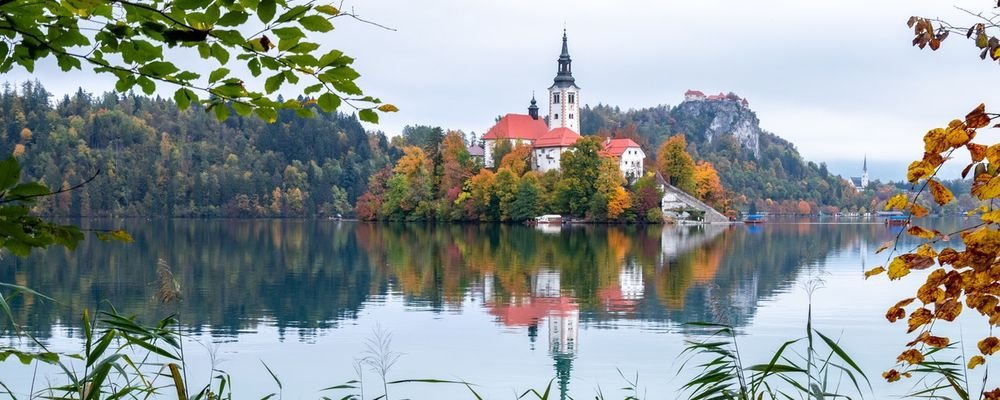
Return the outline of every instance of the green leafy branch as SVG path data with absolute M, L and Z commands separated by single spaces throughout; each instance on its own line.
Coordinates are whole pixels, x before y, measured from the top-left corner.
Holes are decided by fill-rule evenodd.
M 0 72 L 6 72 L 18 65 L 31 72 L 37 60 L 53 57 L 64 71 L 81 70 L 85 61 L 96 72 L 113 74 L 117 77 L 116 90 L 125 92 L 138 85 L 145 94 L 154 94 L 158 82 L 179 86 L 172 97 L 181 109 L 186 109 L 194 102 L 199 102 L 221 120 L 227 118 L 231 110 L 244 116 L 252 113 L 269 122 L 276 121 L 278 110 L 289 109 L 304 117 L 312 116 L 312 104 L 329 113 L 344 105 L 357 110 L 360 120 L 377 123 L 379 112 L 395 112 L 397 108 L 371 96 L 365 96 L 355 82 L 360 75 L 351 65 L 355 60 L 337 49 L 321 52 L 319 43 L 305 41 L 306 32 L 325 33 L 334 30 L 332 19 L 345 17 L 380 26 L 329 4 L 320 4 L 312 0 L 300 3 L 284 0 L 154 0 L 143 2 L 120 0 L 61 0 L 45 2 L 20 2 L 0 1 Z M 204 77 L 201 73 L 183 69 L 166 59 L 163 47 L 195 50 L 202 59 L 215 59 L 220 65 L 207 75 L 207 84 L 195 83 Z M 247 89 L 244 79 L 227 68 L 232 52 L 236 52 L 235 60 L 245 61 L 252 78 L 265 76 L 263 92 Z M 298 84 L 303 77 L 315 82 L 305 87 L 295 100 L 280 101 L 275 93 L 285 84 Z M 255 15 L 264 28 L 250 36 L 240 32 L 250 29 L 250 15 Z M 81 27 L 81 22 L 95 23 L 98 28 Z M 88 30 L 96 31 L 91 38 L 81 32 Z M 208 98 L 201 99 L 195 91 L 206 93 Z M 73 49 L 90 48 L 85 53 Z

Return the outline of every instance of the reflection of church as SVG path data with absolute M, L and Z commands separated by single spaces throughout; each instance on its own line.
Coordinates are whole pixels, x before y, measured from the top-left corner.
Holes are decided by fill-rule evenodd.
M 580 316 L 579 307 L 574 298 L 561 292 L 560 271 L 551 269 L 540 269 L 531 276 L 531 292 L 529 296 L 515 296 L 501 304 L 497 304 L 496 300 L 492 295 L 493 275 L 488 273 L 484 278 L 484 302 L 490 314 L 496 316 L 500 322 L 507 326 L 526 326 L 530 340 L 533 344 L 537 338 L 539 324 L 544 320 L 548 331 L 548 352 L 553 358 L 561 399 L 568 399 L 568 386 L 571 378 L 572 362 L 578 350 L 579 342 L 579 326 Z

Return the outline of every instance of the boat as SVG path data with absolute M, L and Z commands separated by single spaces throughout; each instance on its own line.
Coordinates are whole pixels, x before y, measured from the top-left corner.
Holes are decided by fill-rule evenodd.
M 766 222 L 766 219 L 764 215 L 760 214 L 749 214 L 751 215 L 747 215 L 744 219 L 743 222 L 747 224 L 761 224 Z
M 534 222 L 537 224 L 562 224 L 562 219 L 561 215 L 555 214 L 550 214 L 548 215 L 544 215 L 536 217 Z
M 899 226 L 903 226 L 908 225 L 909 221 L 909 216 L 905 215 L 889 215 L 885 221 L 885 224 L 890 225 Z

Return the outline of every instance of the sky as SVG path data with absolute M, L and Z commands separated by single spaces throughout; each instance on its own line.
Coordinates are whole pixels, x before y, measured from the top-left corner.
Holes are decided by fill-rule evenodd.
M 833 173 L 858 176 L 862 159 L 867 156 L 873 179 L 901 179 L 909 161 L 921 158 L 923 133 L 964 115 L 980 103 L 1000 104 L 1000 91 L 988 90 L 1000 75 L 998 64 L 980 60 L 972 42 L 953 34 L 938 51 L 919 50 L 909 44 L 914 34 L 905 24 L 910 15 L 940 18 L 966 26 L 976 19 L 958 8 L 992 13 L 990 0 L 900 0 L 819 2 L 795 0 L 758 0 L 737 2 L 722 0 L 655 1 L 523 0 L 346 0 L 342 8 L 393 29 L 385 29 L 348 18 L 336 20 L 337 30 L 314 38 L 327 49 L 339 48 L 355 58 L 361 89 L 401 108 L 399 113 L 383 116 L 380 125 L 370 127 L 395 136 L 407 125 L 422 124 L 483 134 L 499 114 L 525 113 L 532 93 L 544 94 L 555 75 L 563 28 L 567 29 L 574 73 L 584 103 L 639 108 L 662 104 L 677 105 L 688 88 L 711 93 L 732 91 L 748 99 L 763 128 L 793 142 L 806 160 L 827 163 Z M 37 78 L 56 95 L 75 91 L 79 85 L 96 94 L 113 88 L 114 78 L 86 72 L 61 73 L 53 63 L 42 63 L 33 75 L 16 70 L 5 77 L 9 82 Z M 992 143 L 995 132 L 983 132 L 980 137 Z M 209 71 L 217 66 L 192 64 L 193 68 Z

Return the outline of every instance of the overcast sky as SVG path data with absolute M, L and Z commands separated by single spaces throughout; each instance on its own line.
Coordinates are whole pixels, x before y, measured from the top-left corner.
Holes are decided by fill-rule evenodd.
M 574 74 L 585 104 L 601 103 L 633 108 L 679 103 L 687 88 L 712 93 L 732 91 L 748 99 L 763 128 L 795 143 L 806 160 L 829 163 L 834 173 L 857 174 L 848 167 L 859 164 L 864 154 L 879 167 L 875 175 L 884 179 L 901 177 L 906 162 L 921 157 L 923 133 L 966 113 L 981 102 L 1000 110 L 1000 96 L 994 85 L 1000 75 L 1000 66 L 979 60 L 972 42 L 953 35 L 937 53 L 911 47 L 912 32 L 904 24 L 910 15 L 938 17 L 962 23 L 974 19 L 954 7 L 991 12 L 989 0 L 802 1 L 798 0 L 735 1 L 727 0 L 652 1 L 510 0 L 348 0 L 344 7 L 396 30 L 389 31 L 355 21 L 339 20 L 335 31 L 318 39 L 326 48 L 340 48 L 357 59 L 355 66 L 363 75 L 359 83 L 366 92 L 398 105 L 401 112 L 383 117 L 379 128 L 392 136 L 409 124 L 424 124 L 484 133 L 497 115 L 512 112 L 525 113 L 532 92 L 544 93 L 555 75 L 563 26 L 567 27 Z M 113 79 L 88 73 L 62 74 L 51 64 L 41 66 L 35 75 L 53 93 L 71 92 L 80 85 L 95 93 L 112 89 Z M 20 81 L 30 76 L 22 71 L 8 74 L 7 80 Z M 979 137 L 996 143 L 994 131 Z

